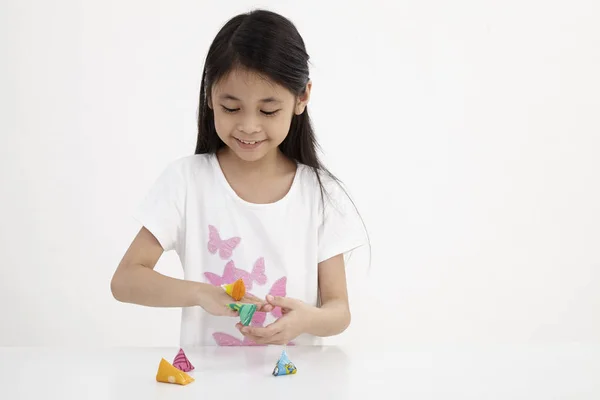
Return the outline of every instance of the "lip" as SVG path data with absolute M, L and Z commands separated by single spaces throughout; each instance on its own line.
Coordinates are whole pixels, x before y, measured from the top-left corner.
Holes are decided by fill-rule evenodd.
M 239 138 L 235 137 L 234 138 L 238 146 L 242 149 L 247 150 L 251 150 L 255 149 L 261 145 L 265 140 L 255 141 L 255 143 L 253 144 L 249 144 L 242 142 Z

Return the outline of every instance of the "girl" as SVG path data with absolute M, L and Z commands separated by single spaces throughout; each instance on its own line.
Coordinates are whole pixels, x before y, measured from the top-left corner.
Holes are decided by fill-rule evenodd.
M 122 259 L 111 281 L 112 294 L 119 301 L 155 307 L 182 307 L 181 346 L 220 345 L 317 344 L 320 338 L 339 334 L 348 327 L 351 319 L 346 286 L 344 254 L 366 243 L 366 232 L 353 204 L 337 181 L 321 164 L 317 156 L 317 146 L 307 109 L 312 84 L 309 78 L 308 59 L 303 40 L 292 23 L 278 14 L 261 10 L 236 16 L 223 26 L 210 47 L 205 63 L 200 92 L 196 154 L 175 161 L 165 170 L 140 207 L 137 218 L 143 225 Z M 258 308 L 250 326 L 243 327 L 233 319 L 237 314 L 226 306 L 233 301 L 220 286 L 243 278 L 248 293 L 242 302 L 257 304 Z M 162 252 L 176 250 L 184 270 L 184 280 L 175 279 L 159 273 L 153 269 Z

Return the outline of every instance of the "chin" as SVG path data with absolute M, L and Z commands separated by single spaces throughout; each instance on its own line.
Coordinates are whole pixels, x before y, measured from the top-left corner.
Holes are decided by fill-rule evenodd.
M 234 138 L 228 146 L 238 158 L 246 162 L 255 162 L 260 160 L 270 153 L 273 149 L 269 148 L 270 142 L 266 141 L 258 147 L 254 149 L 244 149 L 240 147 Z
M 236 156 L 243 161 L 248 162 L 255 162 L 260 160 L 266 155 L 262 152 L 247 152 L 235 150 L 233 151 Z

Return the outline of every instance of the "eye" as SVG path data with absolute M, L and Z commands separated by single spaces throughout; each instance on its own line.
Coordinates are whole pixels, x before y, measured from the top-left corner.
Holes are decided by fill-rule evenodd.
M 226 107 L 222 105 L 223 106 L 221 106 L 226 113 L 233 113 L 237 111 L 239 111 L 239 107 L 238 109 L 231 109 Z
M 270 111 L 262 111 L 261 109 L 261 113 L 267 116 L 273 116 L 277 114 L 280 110 Z

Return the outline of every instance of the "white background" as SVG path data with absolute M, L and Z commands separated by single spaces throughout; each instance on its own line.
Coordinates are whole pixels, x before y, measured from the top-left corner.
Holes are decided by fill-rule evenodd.
M 338 339 L 394 343 L 600 341 L 600 10 L 597 0 L 555 1 L 512 0 L 496 1 L 385 1 L 345 2 L 342 8 L 325 1 L 208 2 L 204 1 L 3 1 L 0 7 L 0 255 L 0 345 L 139 346 L 154 345 L 177 346 L 180 310 L 147 308 L 116 303 L 108 285 L 118 263 L 138 228 L 131 213 L 164 167 L 174 159 L 193 153 L 200 76 L 208 45 L 226 20 L 253 7 L 266 6 L 293 19 L 303 36 L 312 59 L 313 96 L 310 108 L 328 166 L 349 186 L 372 237 L 372 265 L 369 274 L 358 262 L 350 275 L 354 320 L 351 329 Z M 177 256 L 169 252 L 159 262 L 158 271 L 181 278 Z

